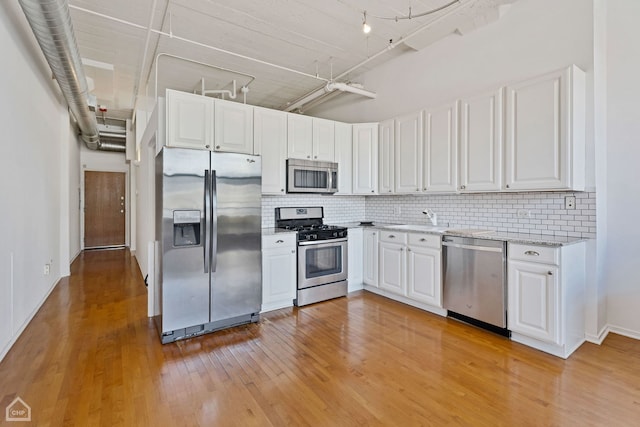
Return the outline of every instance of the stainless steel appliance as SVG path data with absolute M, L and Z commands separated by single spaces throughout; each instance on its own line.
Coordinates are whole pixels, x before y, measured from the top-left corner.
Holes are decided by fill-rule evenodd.
M 302 306 L 329 299 L 346 296 L 348 287 L 347 278 L 348 273 L 347 228 L 323 224 L 323 207 L 309 207 L 307 208 L 275 208 L 276 227 L 297 231 L 298 244 L 297 253 L 298 262 L 297 275 L 297 294 L 294 304 L 298 306 Z
M 258 321 L 262 296 L 261 253 L 261 157 L 231 153 L 222 153 L 165 147 L 156 157 L 156 238 L 159 242 L 158 277 L 162 313 L 156 318 L 163 344 L 236 325 Z
M 335 193 L 337 190 L 337 181 L 338 163 L 309 160 L 287 159 L 287 193 Z
M 505 242 L 478 238 L 444 236 L 443 241 L 443 263 L 444 267 L 443 286 L 443 307 L 448 310 L 449 316 L 483 327 L 508 336 L 507 326 L 506 295 L 506 247 Z

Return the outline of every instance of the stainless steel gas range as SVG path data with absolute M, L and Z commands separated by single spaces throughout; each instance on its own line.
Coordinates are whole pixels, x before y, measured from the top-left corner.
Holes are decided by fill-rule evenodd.
M 297 295 L 294 303 L 297 307 L 347 295 L 347 255 L 347 228 L 338 226 L 327 225 L 323 223 L 323 207 L 275 208 L 276 227 L 297 231 L 297 257 L 298 261 L 297 276 Z

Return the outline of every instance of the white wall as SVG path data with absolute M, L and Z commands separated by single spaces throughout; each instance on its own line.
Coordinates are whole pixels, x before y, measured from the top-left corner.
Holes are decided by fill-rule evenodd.
M 309 111 L 310 115 L 350 122 L 380 121 L 429 107 L 434 107 L 459 98 L 479 93 L 574 64 L 587 73 L 587 111 L 593 111 L 593 2 L 586 0 L 517 0 L 501 19 L 464 36 L 452 35 L 420 51 L 407 53 L 353 80 L 364 83 L 366 89 L 376 92 L 378 97 L 373 100 L 347 95 L 336 98 Z M 596 184 L 593 174 L 593 130 L 587 129 L 587 187 L 592 190 Z
M 81 249 L 81 205 L 81 196 L 80 147 L 81 143 L 77 135 L 77 130 L 73 129 L 70 133 L 69 154 L 69 181 L 68 185 L 69 191 L 69 214 L 68 218 L 69 228 L 69 256 L 71 262 L 79 255 Z
M 61 170 L 60 157 L 69 138 L 69 116 L 54 81 L 50 78 L 51 72 L 45 61 L 21 10 L 16 1 L 0 2 L 0 48 L 5 66 L 0 67 L 0 126 L 3 133 L 0 149 L 0 198 L 2 205 L 0 216 L 0 358 L 4 356 L 46 298 L 61 276 L 60 266 L 62 242 L 61 229 L 61 211 L 65 211 L 69 200 L 65 195 L 68 185 Z M 50 275 L 43 275 L 43 266 L 51 263 Z
M 640 97 L 640 29 L 637 22 L 640 17 L 640 3 L 636 0 L 616 0 L 607 2 L 607 45 L 607 112 L 607 167 L 607 222 L 608 244 L 605 275 L 608 288 L 608 319 L 611 330 L 640 338 L 640 278 L 636 270 L 640 254 L 637 223 L 640 216 L 640 182 L 638 170 L 640 155 L 640 109 L 637 104 Z

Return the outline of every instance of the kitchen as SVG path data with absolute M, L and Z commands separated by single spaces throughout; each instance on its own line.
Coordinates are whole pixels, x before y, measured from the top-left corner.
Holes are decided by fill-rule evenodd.
M 591 212 L 598 203 L 608 203 L 601 196 L 601 189 L 599 185 L 597 200 L 594 191 L 561 193 L 528 193 L 520 197 L 523 201 L 522 206 L 512 200 L 519 198 L 508 194 L 496 193 L 492 195 L 477 195 L 361 196 L 268 196 L 264 198 L 263 212 L 267 222 L 262 225 L 271 226 L 275 207 L 294 206 L 325 206 L 325 222 L 330 223 L 341 223 L 366 219 L 384 223 L 426 224 L 427 220 L 422 212 L 426 208 L 431 208 L 437 213 L 441 222 L 450 224 L 463 228 L 496 228 L 506 223 L 522 224 L 522 226 L 505 227 L 507 232 L 512 232 L 508 229 L 534 229 L 542 224 L 538 224 L 533 221 L 567 221 L 567 224 L 548 224 L 561 229 L 556 231 L 576 232 L 575 227 L 587 227 L 579 233 L 591 233 L 592 221 L 601 221 L 600 210 L 597 219 L 592 219 L 590 212 L 587 219 L 533 218 L 531 222 L 524 218 L 519 218 L 518 210 L 532 211 L 529 215 L 544 215 L 542 211 L 551 207 L 555 210 L 564 211 L 565 197 L 576 196 L 576 210 Z M 516 73 L 513 68 L 493 77 L 496 81 L 488 81 L 490 74 L 498 74 L 492 65 L 490 72 L 480 69 L 478 79 L 475 83 L 467 80 L 460 81 L 434 89 L 429 102 L 419 99 L 407 98 L 402 101 L 406 104 L 401 108 L 397 107 L 398 100 L 389 102 L 396 103 L 397 112 L 418 111 L 425 107 L 441 105 L 453 99 L 459 99 L 475 93 L 469 86 L 476 85 L 481 88 L 501 85 L 544 73 L 575 63 L 588 72 L 589 79 L 593 79 L 593 67 L 589 61 L 581 57 L 589 43 L 580 43 L 574 40 L 569 40 L 564 44 L 560 44 L 557 49 L 567 48 L 551 61 L 539 65 L 522 63 Z M 633 298 L 618 297 L 625 288 L 624 280 L 613 280 L 610 288 L 595 282 L 597 273 L 588 275 L 593 282 L 589 289 L 589 299 L 588 308 L 591 314 L 588 318 L 588 331 L 594 341 L 598 341 L 602 330 L 609 324 L 618 326 L 618 332 L 625 332 L 630 335 L 636 329 L 633 319 L 628 319 L 630 311 L 622 308 L 633 301 Z M 374 111 L 364 105 L 349 112 L 336 110 L 333 118 L 328 114 L 324 117 L 346 122 L 358 123 L 365 121 L 378 120 L 383 121 L 397 115 Z M 587 150 L 592 159 L 587 158 L 587 170 L 594 174 L 593 167 L 603 158 L 598 151 L 598 145 Z M 434 77 L 439 77 L 438 82 L 448 81 L 441 75 L 449 73 L 447 67 L 459 68 L 457 63 L 448 64 L 444 61 L 439 70 L 427 70 Z M 622 248 L 634 252 L 625 243 L 612 240 L 608 245 L 614 254 Z M 595 260 L 606 246 L 599 245 L 593 249 L 589 264 L 594 268 L 598 264 Z M 610 295 L 608 315 L 603 314 L 602 301 L 606 295 Z M 594 176 L 588 177 L 587 188 L 592 188 L 599 178 L 596 172 Z M 371 74 L 366 83 L 372 87 L 383 87 L 375 84 L 376 74 Z M 618 236 L 618 226 L 612 223 L 609 234 L 611 238 Z M 607 237 L 606 229 L 599 226 L 596 239 Z M 619 172 L 616 166 L 611 166 L 608 173 L 615 177 Z M 617 200 L 619 194 L 611 189 L 609 201 Z M 617 222 L 616 213 L 612 210 L 609 214 L 609 221 Z M 522 25 L 523 21 L 504 21 L 514 26 Z M 611 273 L 616 275 L 628 270 L 623 268 L 619 270 L 611 269 Z M 496 31 L 488 29 L 477 37 L 488 37 L 487 32 Z M 609 147 L 617 147 L 612 135 Z M 407 82 L 417 82 L 416 78 L 406 78 Z M 473 50 L 477 48 L 474 41 L 468 50 Z M 619 247 L 613 247 L 613 241 L 623 244 Z M 579 48 L 576 53 L 566 53 L 574 50 L 576 44 Z M 566 212 L 549 215 L 574 215 Z M 488 43 L 480 51 L 487 53 Z M 393 80 L 393 86 L 402 84 L 402 82 Z M 466 219 L 466 213 L 474 214 L 470 219 Z M 586 33 L 578 31 L 577 39 Z M 592 96 L 598 97 L 597 86 Z M 401 92 L 407 91 L 400 86 L 396 88 Z M 568 221 L 577 221 L 581 224 L 569 224 Z M 145 246 L 138 242 L 138 251 Z M 398 215 L 394 209 L 394 204 L 399 208 Z M 455 47 L 450 40 L 448 48 Z M 627 224 L 623 218 L 619 224 Z M 496 55 L 491 57 L 494 61 L 498 59 Z M 619 129 L 612 125 L 612 131 Z M 487 202 L 483 201 L 483 197 L 488 197 Z M 585 11 L 574 4 L 578 10 Z M 613 182 L 614 178 L 609 177 L 609 181 Z M 444 47 L 434 48 L 438 51 Z M 138 225 L 144 227 L 142 221 Z M 626 210 L 619 208 L 621 213 Z M 21 251 L 12 250 L 17 254 Z M 541 9 L 536 9 L 543 15 Z M 569 231 L 568 227 L 575 228 Z M 626 254 L 623 259 L 628 259 Z

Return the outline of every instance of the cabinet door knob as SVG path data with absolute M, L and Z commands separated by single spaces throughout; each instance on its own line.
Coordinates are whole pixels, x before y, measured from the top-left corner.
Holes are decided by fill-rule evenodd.
M 509 186 L 508 184 L 504 187 L 509 188 L 510 188 L 510 184 Z
M 419 187 L 418 189 L 417 187 L 416 191 L 420 191 Z
M 205 145 L 205 148 L 208 148 L 206 149 L 210 148 L 210 145 Z
M 314 159 L 317 159 L 318 157 L 319 156 L 314 156 Z
M 216 145 L 216 149 L 220 149 L 222 147 L 218 145 L 217 147 Z
M 463 190 L 467 187 L 464 185 L 463 185 L 459 187 L 461 188 L 459 189 Z
M 295 254 L 296 251 L 295 250 L 291 250 L 291 253 L 294 254 Z
M 374 193 L 374 190 L 371 190 L 371 193 Z
M 308 159 L 312 157 L 311 156 L 307 156 Z
M 534 251 L 527 251 L 523 254 L 530 256 L 539 256 L 540 254 L 538 252 Z
M 409 252 L 412 250 L 409 248 L 407 248 L 407 251 Z
M 427 190 L 426 186 L 424 189 L 423 187 L 423 191 L 427 191 Z
M 552 271 L 548 271 L 548 275 L 551 275 L 549 276 L 553 275 Z
M 284 189 L 279 190 L 282 192 L 284 192 Z
M 423 242 L 427 240 L 425 238 L 421 238 L 420 241 Z

